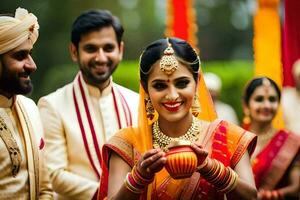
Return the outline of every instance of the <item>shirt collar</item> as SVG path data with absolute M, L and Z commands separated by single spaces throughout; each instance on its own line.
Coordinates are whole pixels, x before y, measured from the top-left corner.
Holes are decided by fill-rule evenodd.
M 90 95 L 95 97 L 100 98 L 102 96 L 106 96 L 111 93 L 112 89 L 112 77 L 111 77 L 108 85 L 101 91 L 100 90 L 98 87 L 91 85 L 87 83 L 86 82 L 88 90 Z

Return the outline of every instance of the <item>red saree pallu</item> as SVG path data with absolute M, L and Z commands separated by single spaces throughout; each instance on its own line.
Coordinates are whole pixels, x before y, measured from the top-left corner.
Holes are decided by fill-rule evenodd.
M 255 178 L 255 181 L 257 188 L 265 189 L 270 190 L 276 189 L 276 187 L 280 182 L 289 166 L 290 166 L 295 157 L 299 151 L 300 139 L 295 135 L 290 133 L 283 130 L 280 130 L 271 140 L 261 152 L 257 156 L 252 163 L 252 167 Z

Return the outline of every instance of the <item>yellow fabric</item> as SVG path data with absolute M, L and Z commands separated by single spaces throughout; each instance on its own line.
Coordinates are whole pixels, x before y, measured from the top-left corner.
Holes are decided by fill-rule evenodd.
M 36 17 L 34 14 L 30 13 L 25 9 L 21 8 L 17 8 L 15 13 L 15 17 L 4 16 L 0 16 L 0 54 L 3 54 L 15 48 L 21 44 L 28 39 L 29 39 L 34 43 L 35 43 L 38 37 L 38 33 L 39 25 Z
M 198 87 L 198 98 L 200 105 L 201 110 L 198 116 L 198 119 L 201 119 L 207 121 L 212 121 L 216 119 L 217 117 L 217 116 L 212 99 L 209 92 L 207 88 L 204 80 L 204 76 L 202 72 L 201 67 L 199 72 Z
M 281 58 L 281 37 L 279 11 L 279 0 L 258 0 L 258 9 L 254 17 L 254 37 L 253 41 L 254 51 L 255 76 L 268 76 L 276 82 L 281 89 L 282 87 L 282 82 L 283 78 Z M 274 126 L 279 129 L 283 128 L 284 126 L 283 116 L 281 106 L 280 107 L 277 114 L 273 122 Z

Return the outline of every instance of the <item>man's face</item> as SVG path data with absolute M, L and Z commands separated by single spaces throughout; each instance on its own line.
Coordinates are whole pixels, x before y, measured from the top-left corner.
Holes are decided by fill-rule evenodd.
M 78 46 L 78 50 L 72 43 L 70 48 L 71 54 L 73 61 L 78 62 L 80 69 L 82 72 L 84 80 L 88 83 L 102 89 L 108 85 L 110 77 L 114 71 L 121 60 L 123 55 L 123 41 L 119 47 L 117 40 L 116 35 L 112 27 L 104 27 L 104 28 L 82 35 Z
M 36 70 L 36 66 L 31 56 L 31 52 L 33 47 L 31 40 L 27 40 L 14 49 L 0 56 L 0 93 L 4 95 L 9 98 L 16 94 L 27 94 L 31 92 L 33 87 L 30 78 L 30 74 Z

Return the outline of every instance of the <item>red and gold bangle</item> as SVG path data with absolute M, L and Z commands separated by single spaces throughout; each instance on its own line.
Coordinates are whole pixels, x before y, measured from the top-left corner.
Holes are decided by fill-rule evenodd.
M 208 158 L 207 158 L 198 166 L 197 167 L 197 171 L 198 171 L 207 166 L 208 162 Z
M 131 173 L 128 173 L 126 177 L 127 178 L 129 183 L 136 188 L 140 189 L 144 189 L 145 187 L 145 185 L 142 185 L 137 182 L 134 178 Z
M 137 166 L 134 166 L 131 172 L 132 175 L 134 179 L 138 184 L 146 186 L 147 185 L 153 182 L 154 178 L 154 175 L 152 178 L 148 179 L 143 177 L 138 171 L 136 167 Z
M 238 176 L 236 172 L 229 167 L 225 167 L 222 163 L 214 159 L 211 159 L 211 163 L 210 166 L 206 167 L 202 167 L 199 171 L 204 178 L 209 182 L 215 186 L 218 190 L 219 191 L 223 193 L 227 193 L 231 191 L 237 186 L 238 182 Z
M 144 188 L 140 189 L 142 188 L 139 188 L 135 185 L 130 182 L 129 177 L 130 176 L 132 175 L 129 173 L 128 172 L 124 181 L 124 184 L 127 189 L 131 192 L 135 194 L 140 194 L 144 192 Z
M 228 168 L 230 172 L 228 172 L 232 175 L 230 175 L 230 179 L 228 180 L 230 180 L 228 184 L 225 183 L 224 185 L 225 187 L 224 189 L 220 189 L 219 191 L 225 193 L 227 193 L 233 190 L 237 186 L 238 182 L 238 176 L 236 172 L 230 168 Z

